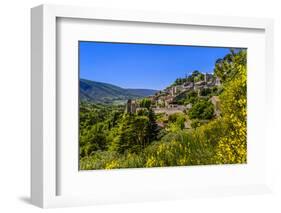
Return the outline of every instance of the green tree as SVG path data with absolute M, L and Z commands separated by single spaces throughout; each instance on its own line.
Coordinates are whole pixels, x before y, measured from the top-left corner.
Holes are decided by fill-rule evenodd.
M 158 133 L 159 133 L 159 129 L 157 124 L 156 121 L 156 117 L 154 111 L 151 109 L 149 109 L 148 116 L 149 122 L 148 126 L 149 130 L 148 134 L 149 142 L 151 142 L 157 139 Z
M 182 113 L 175 113 L 170 115 L 169 114 L 168 121 L 168 131 L 171 132 L 177 132 L 184 129 L 185 125 L 186 117 L 186 115 Z
M 95 151 L 100 150 L 105 150 L 106 146 L 107 146 L 106 139 L 106 134 L 104 126 L 105 125 L 100 123 L 94 125 L 80 137 L 80 142 L 79 140 L 80 148 L 80 156 L 87 156 L 91 154 Z
M 225 56 L 224 58 L 220 59 L 217 60 L 215 64 L 214 74 L 218 77 L 219 77 L 222 82 L 224 82 L 232 80 L 237 73 L 237 65 L 239 65 L 246 66 L 247 60 L 246 54 L 246 50 L 240 50 L 230 49 L 230 53 Z
M 189 117 L 189 118 L 194 119 L 211 119 L 213 116 L 214 112 L 214 108 L 213 104 L 209 101 L 204 99 L 201 99 L 193 105 L 191 109 L 190 109 L 188 113 Z
M 145 98 L 141 100 L 139 104 L 140 106 L 141 107 L 149 109 L 150 108 L 152 103 L 150 99 L 146 98 Z
M 134 115 L 126 114 L 120 122 L 118 131 L 118 135 L 113 142 L 111 146 L 111 149 L 120 153 L 131 152 L 138 152 L 140 151 L 148 144 L 149 140 L 149 120 L 147 116 L 138 116 Z
M 212 89 L 210 88 L 202 88 L 204 89 L 200 90 L 200 96 L 207 96 L 211 94 L 212 93 Z

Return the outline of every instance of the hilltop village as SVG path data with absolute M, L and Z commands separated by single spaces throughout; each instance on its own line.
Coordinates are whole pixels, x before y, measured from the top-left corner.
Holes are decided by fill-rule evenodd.
M 161 91 L 157 92 L 155 95 L 147 97 L 151 102 L 153 111 L 157 114 L 164 113 L 168 115 L 180 112 L 184 112 L 184 111 L 192 108 L 192 103 L 188 103 L 186 104 L 181 102 L 180 100 L 185 98 L 190 92 L 196 92 L 198 97 L 207 98 L 206 96 L 214 90 L 220 88 L 221 84 L 220 79 L 212 74 L 207 73 L 203 74 L 195 70 L 192 75 L 184 78 L 176 79 L 175 83 Z M 139 106 L 138 100 L 132 100 L 128 99 L 126 106 L 126 113 L 136 113 L 143 108 Z M 209 99 L 215 106 L 217 109 L 218 96 L 213 96 Z M 215 113 L 219 113 L 216 110 Z

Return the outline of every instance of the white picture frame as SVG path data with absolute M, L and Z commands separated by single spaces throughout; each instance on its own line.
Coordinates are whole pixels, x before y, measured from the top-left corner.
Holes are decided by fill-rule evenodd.
M 262 193 L 271 191 L 270 178 L 270 162 L 266 156 L 262 157 L 265 162 L 265 167 L 258 172 L 264 172 L 265 178 L 254 184 L 245 183 L 230 185 L 221 184 L 221 185 L 206 187 L 200 187 L 195 183 L 195 188 L 185 187 L 181 189 L 172 186 L 158 191 L 155 189 L 156 193 L 148 192 L 149 196 L 142 194 L 137 194 L 132 191 L 126 196 L 121 196 L 117 193 L 112 191 L 112 196 L 106 195 L 111 191 L 106 191 L 103 196 L 79 195 L 62 195 L 58 193 L 60 167 L 58 163 L 59 156 L 57 142 L 57 109 L 58 105 L 57 94 L 58 82 L 56 73 L 57 67 L 57 22 L 59 18 L 69 19 L 92 20 L 102 20 L 139 23 L 149 23 L 172 26 L 195 26 L 216 28 L 224 28 L 230 31 L 236 29 L 247 29 L 260 30 L 264 32 L 264 47 L 265 55 L 264 60 L 265 64 L 264 73 L 266 75 L 264 92 L 266 97 L 265 101 L 267 106 L 272 109 L 272 100 L 270 92 L 273 87 L 272 83 L 273 75 L 273 21 L 269 19 L 264 19 L 233 17 L 223 17 L 181 14 L 164 14 L 151 12 L 137 11 L 129 11 L 106 9 L 101 9 L 67 6 L 42 5 L 31 9 L 31 54 L 32 60 L 31 65 L 31 81 L 32 83 L 31 94 L 32 99 L 31 108 L 31 199 L 32 203 L 43 208 L 69 206 L 98 204 L 103 203 L 130 202 L 135 202 L 147 200 L 157 200 L 174 199 L 190 197 L 224 195 Z M 270 141 L 268 134 L 272 117 L 272 111 L 270 109 L 264 120 L 266 126 L 267 134 L 263 143 L 264 147 L 270 146 Z M 165 170 L 166 176 L 173 170 Z M 136 175 L 144 175 L 143 171 Z M 130 174 L 123 173 L 125 176 Z

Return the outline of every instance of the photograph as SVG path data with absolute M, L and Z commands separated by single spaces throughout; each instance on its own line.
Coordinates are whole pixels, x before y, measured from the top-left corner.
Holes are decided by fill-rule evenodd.
M 233 164 L 247 164 L 247 48 L 235 47 L 201 46 L 166 44 L 127 43 L 92 41 L 78 41 L 78 48 L 79 66 L 78 64 L 79 81 L 79 139 L 79 170 L 101 170 L 138 168 L 192 166 Z

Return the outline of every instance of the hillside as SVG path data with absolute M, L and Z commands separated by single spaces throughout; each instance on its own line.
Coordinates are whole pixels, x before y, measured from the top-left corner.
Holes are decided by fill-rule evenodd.
M 124 101 L 128 99 L 133 99 L 140 98 L 152 95 L 159 91 L 155 90 L 147 89 L 127 89 L 116 86 L 111 84 L 100 82 L 92 81 L 84 79 L 80 79 L 80 101 L 85 101 L 101 103 L 112 103 L 116 101 Z

